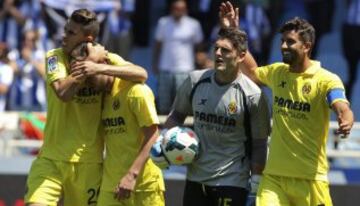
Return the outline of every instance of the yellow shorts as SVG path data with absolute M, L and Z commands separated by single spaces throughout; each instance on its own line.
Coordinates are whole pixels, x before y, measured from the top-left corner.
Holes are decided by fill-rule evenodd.
M 27 191 L 25 197 L 25 203 L 37 203 L 52 206 L 56 206 L 60 199 L 63 199 L 64 206 L 72 206 L 76 205 L 89 206 L 94 206 L 96 205 L 100 187 L 102 174 L 102 163 L 75 163 L 52 160 L 46 158 L 38 157 L 32 164 L 30 172 L 27 181 Z
M 329 186 L 328 182 L 320 181 L 315 181 L 303 179 L 288 177 L 283 177 L 271 175 L 264 175 L 260 182 L 259 188 L 257 193 L 256 204 L 258 206 L 290 206 L 294 205 L 299 206 L 332 206 L 332 202 L 329 190 Z
M 101 191 L 98 199 L 98 203 L 97 206 L 163 206 L 165 205 L 164 192 L 160 190 L 158 191 L 150 191 L 136 192 L 132 193 L 129 199 L 118 201 L 118 200 L 114 198 L 114 194 L 113 192 Z

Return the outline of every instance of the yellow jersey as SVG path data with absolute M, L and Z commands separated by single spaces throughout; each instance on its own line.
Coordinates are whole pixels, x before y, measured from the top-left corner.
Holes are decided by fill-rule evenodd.
M 322 68 L 319 61 L 311 61 L 312 65 L 303 73 L 293 73 L 289 71 L 289 65 L 282 63 L 276 63 L 263 67 L 259 67 L 256 71 L 256 75 L 260 81 L 272 89 L 273 103 L 273 124 L 269 150 L 269 154 L 265 169 L 263 174 L 269 174 L 314 180 L 327 181 L 327 176 L 328 166 L 326 154 L 326 143 L 328 134 L 331 106 L 335 101 L 347 101 L 346 99 L 338 98 L 331 100 L 333 102 L 328 102 L 327 97 L 328 92 L 334 89 L 339 89 L 344 90 L 343 84 L 338 76 Z
M 84 84 L 79 90 L 72 100 L 68 102 L 61 101 L 57 96 L 51 85 L 55 81 L 65 78 L 69 75 L 69 61 L 68 57 L 61 48 L 48 51 L 46 57 L 46 70 L 47 74 L 46 78 L 48 110 L 47 111 L 47 120 L 44 135 L 44 143 L 40 151 L 40 156 L 55 160 L 75 162 L 102 162 L 103 156 L 103 140 L 100 135 L 101 105 L 102 93 L 89 85 Z M 108 54 L 111 64 L 120 66 L 130 64 L 115 54 Z
M 150 88 L 143 84 L 137 84 L 116 78 L 114 82 L 111 94 L 105 96 L 104 103 L 104 107 L 102 115 L 102 124 L 104 131 L 104 136 L 106 148 L 106 154 L 104 162 L 104 171 L 101 190 L 106 191 L 113 191 L 121 179 L 128 171 L 138 155 L 144 139 L 144 135 L 141 128 L 149 126 L 159 123 L 154 101 L 154 96 Z M 161 171 L 149 158 L 143 169 L 138 176 L 135 191 L 145 191 L 164 190 L 164 184 Z

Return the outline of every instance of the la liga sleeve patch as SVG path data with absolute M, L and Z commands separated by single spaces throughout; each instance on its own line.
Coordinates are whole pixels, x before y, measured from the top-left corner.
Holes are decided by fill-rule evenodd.
M 47 69 L 49 73 L 55 71 L 57 68 L 58 59 L 57 56 L 52 56 L 48 58 L 47 63 Z

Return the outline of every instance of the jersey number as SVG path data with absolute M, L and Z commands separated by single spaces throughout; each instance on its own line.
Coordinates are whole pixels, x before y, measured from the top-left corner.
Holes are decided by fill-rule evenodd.
M 88 205 L 94 205 L 92 204 L 96 205 L 97 201 L 97 197 L 98 197 L 100 190 L 100 186 L 97 190 L 93 188 L 88 189 L 87 193 L 89 194 L 88 203 Z

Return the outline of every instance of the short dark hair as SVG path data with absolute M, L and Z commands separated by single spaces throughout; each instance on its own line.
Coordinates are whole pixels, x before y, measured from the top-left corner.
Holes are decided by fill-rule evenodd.
M 231 42 L 238 52 L 246 52 L 248 48 L 248 40 L 246 32 L 243 31 L 238 29 L 232 28 L 223 28 L 219 31 L 218 35 L 220 39 L 227 39 Z
M 294 30 L 294 31 L 298 33 L 300 37 L 300 40 L 304 42 L 304 43 L 309 42 L 310 42 L 312 46 L 312 48 L 315 42 L 315 30 L 313 26 L 306 20 L 298 17 L 294 17 L 296 18 L 291 19 L 284 24 L 280 29 L 280 33 L 282 33 Z
M 76 10 L 71 14 L 70 19 L 78 24 L 82 25 L 82 31 L 87 35 L 92 35 L 93 37 L 97 37 L 99 33 L 100 25 L 98 21 L 97 20 L 97 16 L 95 12 L 90 11 L 86 9 L 79 9 L 77 10 Z

